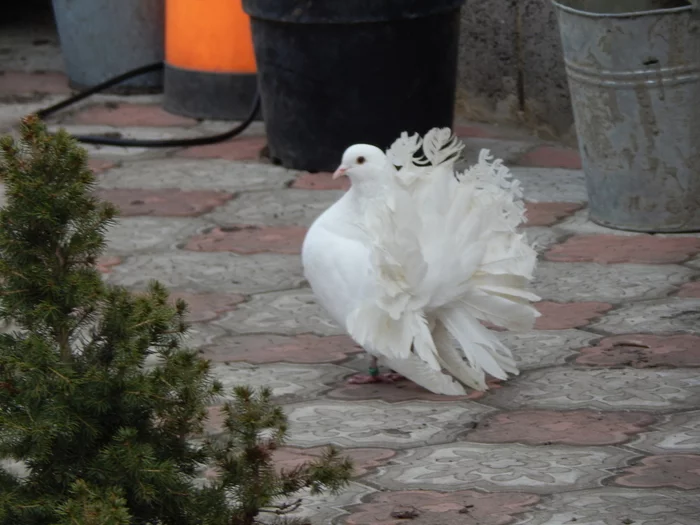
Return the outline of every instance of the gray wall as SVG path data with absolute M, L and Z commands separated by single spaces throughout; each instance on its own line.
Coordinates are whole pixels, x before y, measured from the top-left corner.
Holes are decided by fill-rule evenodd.
M 471 120 L 524 124 L 545 138 L 559 138 L 570 142 L 574 140 L 573 121 L 555 11 L 549 0 L 468 0 L 462 10 L 462 28 L 460 50 L 457 115 Z

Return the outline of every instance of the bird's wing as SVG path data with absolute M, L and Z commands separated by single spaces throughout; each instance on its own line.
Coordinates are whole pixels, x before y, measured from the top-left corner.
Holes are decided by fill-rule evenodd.
M 525 289 L 535 268 L 536 254 L 516 228 L 524 221 L 524 207 L 518 182 L 511 180 L 509 171 L 499 160 L 493 162 L 487 151 L 482 151 L 477 164 L 459 176 L 454 175 L 453 166 L 463 146 L 448 130 L 429 131 L 421 144 L 420 137 L 403 135 L 388 152 L 389 162 L 400 169 L 387 165 L 387 197 L 366 210 L 362 222 L 369 240 L 374 294 L 366 298 L 347 318 L 349 334 L 364 347 L 371 347 L 393 362 L 410 362 L 480 390 L 487 389 L 485 374 L 504 379 L 517 368 L 510 352 L 495 335 L 479 322 L 484 321 L 510 329 L 530 328 L 539 312 L 529 303 L 540 299 Z M 448 394 L 452 389 L 417 382 L 434 391 Z

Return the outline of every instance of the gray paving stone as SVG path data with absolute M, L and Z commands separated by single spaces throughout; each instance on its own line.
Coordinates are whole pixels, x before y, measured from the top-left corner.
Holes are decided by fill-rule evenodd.
M 572 329 L 565 330 L 537 330 L 522 332 L 501 332 L 497 335 L 512 351 L 519 368 L 524 370 L 555 366 L 564 364 L 567 358 L 576 354 L 578 349 L 589 346 L 598 336 L 588 332 Z
M 700 454 L 700 411 L 667 415 L 664 420 L 653 425 L 655 429 L 642 434 L 628 446 L 632 448 L 656 455 L 665 454 Z
M 673 297 L 653 301 L 630 304 L 607 314 L 589 327 L 613 334 L 640 333 L 669 333 L 680 332 L 700 334 L 700 298 L 677 298 Z
M 197 218 L 157 217 L 125 217 L 119 219 L 117 223 L 110 228 L 107 233 L 107 254 L 125 255 L 149 252 L 166 252 L 174 250 L 177 246 L 211 225 L 207 222 Z
M 551 228 L 541 227 L 529 227 L 523 229 L 529 244 L 539 253 L 543 253 L 550 247 L 557 242 L 561 235 Z
M 328 190 L 324 191 L 312 190 L 288 189 L 284 190 L 251 193 L 243 195 L 218 208 L 204 217 L 222 226 L 238 224 L 265 225 L 281 226 L 286 225 L 297 225 L 308 226 L 324 211 L 342 196 L 344 192 L 339 190 Z
M 236 293 L 249 294 L 297 288 L 304 282 L 299 256 L 293 256 L 270 254 L 259 254 L 242 256 L 227 252 L 208 253 L 192 252 L 170 252 L 151 255 L 137 255 L 129 258 L 121 264 L 113 267 L 107 281 L 133 289 L 144 289 L 151 280 L 157 280 L 176 291 Z
M 463 152 L 463 159 L 455 165 L 456 170 L 460 172 L 477 163 L 482 149 L 487 149 L 495 159 L 501 159 L 507 165 L 509 165 L 517 160 L 527 151 L 533 147 L 533 141 L 507 140 L 470 137 L 462 139 L 465 145 Z
M 306 333 L 312 333 L 318 335 L 341 335 L 345 333 L 316 302 L 311 290 L 307 288 L 292 290 L 273 293 L 259 294 L 252 297 L 250 301 L 237 306 L 236 310 L 229 312 L 213 323 L 233 333 L 244 334 L 266 333 L 282 335 L 294 335 Z
M 583 172 L 578 170 L 513 167 L 511 170 L 513 177 L 521 182 L 525 199 L 534 202 L 564 202 L 585 203 L 588 199 L 585 184 L 585 178 Z
M 559 494 L 540 502 L 535 511 L 529 512 L 517 518 L 514 525 L 624 525 L 696 525 L 698 521 L 698 505 L 697 494 L 690 491 L 680 491 L 661 489 L 646 490 L 606 487 L 592 490 L 577 491 Z
M 484 398 L 482 402 L 508 409 L 518 408 L 568 410 L 587 408 L 606 410 L 641 410 L 655 412 L 696 408 L 700 402 L 700 375 L 694 369 L 593 369 L 556 368 L 527 372 L 506 384 L 503 388 L 495 389 Z
M 588 208 L 577 212 L 572 216 L 557 224 L 552 229 L 566 234 L 585 235 L 609 235 L 630 236 L 639 235 L 639 232 L 633 232 L 608 228 L 599 225 L 589 220 L 588 215 Z
M 441 443 L 448 443 L 456 436 L 493 409 L 473 402 L 463 402 L 451 404 L 416 401 L 389 404 L 380 400 L 347 402 L 343 401 L 318 400 L 286 407 L 289 420 L 289 445 L 307 447 L 330 444 L 347 447 L 389 447 L 393 449 L 403 449 Z
M 514 444 L 484 444 L 458 443 L 413 449 L 401 454 L 377 474 L 370 475 L 368 479 L 390 490 L 427 490 L 450 491 L 478 488 L 487 491 L 518 491 L 547 494 L 600 486 L 602 480 L 611 475 L 610 469 L 623 467 L 636 454 L 613 447 L 579 447 L 557 446 L 537 447 Z
M 677 286 L 689 280 L 694 273 L 691 269 L 675 265 L 652 265 L 630 264 L 603 265 L 592 263 L 564 263 L 540 261 L 536 269 L 532 288 L 542 299 L 560 302 L 583 301 L 599 301 L 615 303 L 662 297 L 675 290 Z
M 199 159 L 170 158 L 132 162 L 99 175 L 99 185 L 104 188 L 131 188 L 152 189 L 175 188 L 186 190 L 223 190 L 235 192 L 282 188 L 295 179 L 297 172 L 270 165 L 239 162 L 217 159 Z
M 330 364 L 320 364 L 308 365 L 279 363 L 259 365 L 238 362 L 236 363 L 212 363 L 212 373 L 223 385 L 227 393 L 220 402 L 235 399 L 232 393 L 233 387 L 246 385 L 252 388 L 258 389 L 264 387 L 271 389 L 273 396 L 278 397 L 278 401 L 291 402 L 296 402 L 315 397 L 321 392 L 330 388 L 331 384 L 352 373 L 352 369 Z

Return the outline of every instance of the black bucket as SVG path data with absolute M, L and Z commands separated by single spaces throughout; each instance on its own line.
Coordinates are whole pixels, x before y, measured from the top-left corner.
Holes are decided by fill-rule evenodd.
M 336 168 L 345 148 L 356 143 L 368 143 L 386 149 L 403 131 L 423 133 L 434 127 L 451 127 L 453 122 L 460 20 L 459 11 L 464 0 L 328 0 L 321 2 L 300 2 L 296 0 L 243 0 L 244 10 L 250 15 L 261 96 L 270 153 L 273 160 L 288 168 L 313 171 L 328 171 Z

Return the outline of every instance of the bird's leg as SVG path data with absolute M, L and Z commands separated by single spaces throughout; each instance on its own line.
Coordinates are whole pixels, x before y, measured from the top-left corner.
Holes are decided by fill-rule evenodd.
M 349 384 L 360 384 L 383 383 L 393 383 L 405 379 L 403 376 L 392 371 L 387 373 L 381 374 L 379 372 L 377 357 L 372 356 L 369 369 L 369 375 L 359 374 L 352 376 L 348 381 Z

